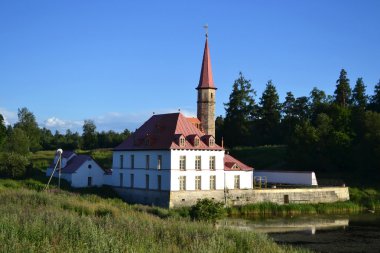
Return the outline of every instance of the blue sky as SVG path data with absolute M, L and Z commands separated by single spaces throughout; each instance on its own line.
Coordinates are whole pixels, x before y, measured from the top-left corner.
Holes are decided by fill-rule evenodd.
M 215 84 L 218 88 L 216 115 L 225 115 L 223 103 L 227 102 L 234 81 L 241 70 L 245 77 L 251 80 L 259 99 L 267 81 L 271 79 L 276 86 L 282 101 L 287 91 L 291 91 L 297 96 L 307 95 L 315 86 L 332 95 L 341 67 L 347 70 L 352 87 L 358 77 L 363 77 L 368 93 L 372 94 L 374 85 L 380 80 L 380 1 L 374 0 L 323 0 L 201 1 L 98 1 L 94 0 L 68 1 L 10 1 L 2 0 L 0 4 L 0 111 L 9 123 L 17 122 L 17 108 L 26 107 L 35 114 L 39 124 L 54 130 L 80 130 L 84 119 L 93 119 L 99 130 L 112 130 L 120 131 L 126 128 L 133 130 L 154 113 L 176 112 L 179 108 L 187 115 L 196 115 L 196 87 L 198 83 L 205 37 L 202 25 L 209 24 L 209 43 Z

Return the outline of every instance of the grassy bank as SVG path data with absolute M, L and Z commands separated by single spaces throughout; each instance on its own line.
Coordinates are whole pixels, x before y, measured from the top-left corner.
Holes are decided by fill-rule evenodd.
M 227 208 L 228 215 L 233 217 L 240 216 L 257 216 L 261 217 L 276 216 L 285 216 L 321 214 L 334 214 L 357 213 L 366 209 L 359 204 L 348 201 L 348 202 L 327 203 L 313 204 L 294 204 L 280 205 L 268 202 L 256 204 L 252 204 L 243 206 L 239 206 Z
M 52 192 L 38 191 L 17 187 L 13 180 L 2 180 L 0 184 L 0 242 L 0 252 L 115 252 L 300 252 L 304 251 L 287 246 L 278 246 L 265 235 L 252 232 L 221 228 L 217 229 L 210 224 L 204 223 L 190 222 L 185 219 L 171 217 L 163 219 L 144 211 L 138 206 L 129 205 L 118 199 L 104 198 L 91 194 L 80 194 L 53 190 Z

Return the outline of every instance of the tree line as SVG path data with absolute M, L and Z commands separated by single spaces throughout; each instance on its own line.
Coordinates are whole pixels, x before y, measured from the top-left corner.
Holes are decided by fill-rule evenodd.
M 119 144 L 132 133 L 127 129 L 120 133 L 111 130 L 98 132 L 94 121 L 90 120 L 85 120 L 83 126 L 83 132 L 81 135 L 77 132 L 73 132 L 68 129 L 64 135 L 58 131 L 53 134 L 48 128 L 39 128 L 33 113 L 24 107 L 18 110 L 18 121 L 12 126 L 5 126 L 4 118 L 0 113 L 0 176 L 13 177 L 18 177 L 25 174 L 27 166 L 30 166 L 29 157 L 30 152 L 35 152 L 41 150 L 55 150 L 59 148 L 66 150 L 72 150 L 81 149 L 88 150 L 100 148 L 113 148 Z
M 230 148 L 241 146 L 288 145 L 288 164 L 291 168 L 326 170 L 363 169 L 379 171 L 380 161 L 380 80 L 376 85 L 372 95 L 367 94 L 363 79 L 358 77 L 352 89 L 346 71 L 342 69 L 336 82 L 335 90 L 332 96 L 317 88 L 313 88 L 308 96 L 295 97 L 291 91 L 287 92 L 284 102 L 280 102 L 276 87 L 272 81 L 268 81 L 265 89 L 257 103 L 256 99 L 256 92 L 252 87 L 251 80 L 247 80 L 241 72 L 233 85 L 229 100 L 225 105 L 226 115 L 217 117 L 216 122 L 216 138 L 219 143 L 224 139 L 224 144 Z

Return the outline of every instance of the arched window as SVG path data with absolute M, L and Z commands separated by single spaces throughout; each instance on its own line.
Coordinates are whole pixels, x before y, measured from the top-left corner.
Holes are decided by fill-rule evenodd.
M 88 169 L 91 169 L 92 167 L 92 165 L 90 163 L 88 166 Z
M 182 135 L 179 140 L 180 147 L 184 147 L 185 145 L 185 139 Z
M 212 137 L 210 137 L 209 141 L 209 145 L 210 147 L 214 146 L 215 142 L 215 139 Z
M 196 136 L 194 139 L 194 146 L 197 147 L 199 146 L 199 137 Z

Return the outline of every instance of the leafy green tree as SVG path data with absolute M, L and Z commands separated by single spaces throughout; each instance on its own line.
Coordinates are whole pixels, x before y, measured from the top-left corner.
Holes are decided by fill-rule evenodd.
M 43 150 L 53 150 L 57 148 L 54 144 L 54 137 L 51 131 L 51 130 L 48 129 L 44 127 L 45 128 L 40 129 L 40 145 L 41 145 Z
M 85 120 L 84 123 L 83 128 L 83 132 L 82 136 L 83 146 L 82 148 L 88 150 L 92 149 L 97 148 L 97 139 L 96 126 L 93 120 Z
M 40 130 L 36 121 L 34 114 L 31 112 L 25 107 L 18 109 L 18 121 L 14 126 L 14 128 L 19 128 L 23 130 L 26 134 L 29 139 L 31 152 L 32 151 L 36 151 L 40 149 L 41 149 L 40 140 Z
M 6 128 L 4 119 L 2 115 L 0 113 L 0 148 L 1 148 L 5 139 L 7 134 L 7 130 Z
M 349 105 L 351 94 L 351 89 L 349 84 L 349 80 L 347 77 L 347 73 L 343 68 L 340 73 L 339 79 L 335 82 L 337 83 L 335 93 L 334 91 L 335 97 L 335 103 L 343 107 L 347 107 Z
M 217 202 L 215 202 L 212 200 L 206 198 L 204 199 L 198 200 L 196 204 L 192 206 L 191 207 L 189 214 L 190 212 L 190 217 L 194 220 L 200 220 L 207 221 L 211 222 L 215 224 L 216 220 L 221 218 L 225 215 L 225 211 L 223 205 L 223 203 Z
M 234 81 L 232 92 L 229 97 L 229 102 L 225 104 L 226 116 L 224 122 L 224 131 L 225 135 L 224 137 L 226 144 L 230 147 L 241 145 L 249 145 L 250 131 L 250 121 L 254 114 L 254 108 L 255 102 L 253 96 L 257 95 L 256 94 L 255 90 L 251 88 L 251 81 L 246 79 L 240 71 L 239 78 Z
M 9 136 L 7 136 L 5 147 L 5 151 L 8 152 L 16 153 L 22 155 L 28 155 L 30 151 L 30 141 L 28 137 L 24 131 L 20 128 L 14 128 L 12 132 L 11 132 Z
M 364 111 L 366 109 L 368 98 L 366 94 L 366 86 L 364 85 L 363 78 L 358 78 L 356 82 L 355 86 L 352 93 L 352 103 L 354 107 L 360 109 Z
M 370 106 L 371 110 L 378 112 L 380 112 L 380 79 L 379 82 L 375 85 L 374 90 L 374 95 L 371 96 L 370 101 Z
M 261 139 L 260 144 L 277 144 L 280 142 L 279 137 L 279 125 L 281 117 L 281 105 L 279 101 L 279 96 L 275 87 L 271 80 L 269 80 L 263 93 L 259 104 L 260 105 L 259 110 L 258 130 Z
M 18 178 L 24 176 L 26 172 L 27 166 L 29 163 L 29 161 L 27 157 L 23 155 L 12 152 L 5 152 L 0 155 L 0 176 L 5 177 Z

